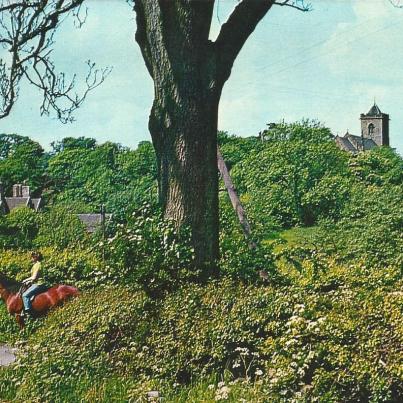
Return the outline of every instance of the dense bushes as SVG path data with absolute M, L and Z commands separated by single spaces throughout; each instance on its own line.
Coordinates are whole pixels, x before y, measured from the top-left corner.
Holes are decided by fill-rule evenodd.
M 0 216 L 0 248 L 29 248 L 32 244 L 32 240 L 36 237 L 39 227 L 40 216 L 27 207 L 20 207 L 13 210 L 7 216 Z
M 82 288 L 91 288 L 103 284 L 131 284 L 142 289 L 154 297 L 161 296 L 184 283 L 205 281 L 210 277 L 217 277 L 219 273 L 248 281 L 255 281 L 260 270 L 264 270 L 272 281 L 277 279 L 270 245 L 262 244 L 255 249 L 249 247 L 233 217 L 232 207 L 222 202 L 221 257 L 215 272 L 203 272 L 193 267 L 193 253 L 186 228 L 177 231 L 172 222 L 162 219 L 160 212 L 145 204 L 128 218 L 124 224 L 114 222 L 107 231 L 105 239 L 101 234 L 88 235 L 79 219 L 64 206 L 56 206 L 39 215 L 32 212 L 38 224 L 38 235 L 29 242 L 30 248 L 39 248 L 43 255 L 43 277 L 48 284 L 63 283 L 73 284 Z M 28 277 L 30 270 L 29 250 L 20 248 L 0 251 L 0 267 L 2 272 L 18 280 Z
M 121 400 L 141 397 L 148 388 L 157 387 L 173 396 L 172 386 L 175 382 L 181 384 L 213 374 L 227 373 L 227 379 L 243 378 L 253 382 L 244 388 L 246 393 L 249 387 L 259 388 L 260 401 L 370 401 L 374 402 L 395 401 L 403 394 L 400 349 L 403 331 L 400 319 L 402 296 L 392 290 L 399 284 L 390 280 L 389 269 L 384 269 L 383 276 L 378 276 L 376 289 L 366 286 L 367 272 L 355 273 L 355 279 L 348 280 L 353 273 L 331 264 L 325 277 L 316 281 L 327 283 L 329 275 L 344 284 L 333 291 L 315 291 L 301 280 L 288 287 L 267 287 L 248 286 L 229 280 L 215 281 L 206 286 L 196 285 L 187 286 L 156 302 L 127 288 L 110 288 L 86 294 L 59 310 L 57 315 L 51 315 L 40 329 L 31 337 L 17 367 L 12 371 L 2 371 L 1 376 L 11 382 L 6 393 L 11 393 L 16 382 L 20 382 L 14 392 L 19 400 L 39 399 L 56 400 L 68 396 L 75 401 L 84 400 L 89 392 L 98 397 L 107 386 L 105 378 L 122 379 Z M 92 385 L 99 385 L 98 396 Z M 243 395 L 238 390 L 238 399 Z
M 116 282 L 133 283 L 141 287 L 150 295 L 162 295 L 182 283 L 201 279 L 201 273 L 192 267 L 193 255 L 193 250 L 190 246 L 189 236 L 184 228 L 180 233 L 175 228 L 172 222 L 161 219 L 159 212 L 153 212 L 148 205 L 144 206 L 132 215 L 125 224 L 118 224 L 115 234 L 106 240 L 106 246 L 102 240 L 100 246 L 104 248 L 107 265 L 106 269 L 110 271 L 112 279 Z
M 351 264 L 359 262 L 374 270 L 388 266 L 402 267 L 402 260 L 403 240 L 401 234 L 401 229 L 403 225 L 403 211 L 401 201 L 403 197 L 402 188 L 398 186 L 387 186 L 383 187 L 355 187 L 351 192 L 351 202 L 346 207 L 342 219 L 335 223 L 328 220 L 322 221 L 310 238 L 304 241 L 301 236 L 301 244 L 306 243 L 305 252 L 299 247 L 300 256 L 303 260 L 313 252 L 323 254 L 334 257 L 337 261 L 346 264 Z
M 69 247 L 72 248 L 82 245 L 88 244 L 89 237 L 84 226 L 75 213 L 75 206 L 71 207 L 66 205 L 57 205 L 40 214 L 39 217 L 39 229 L 37 237 L 34 241 L 34 246 L 50 246 L 61 250 Z

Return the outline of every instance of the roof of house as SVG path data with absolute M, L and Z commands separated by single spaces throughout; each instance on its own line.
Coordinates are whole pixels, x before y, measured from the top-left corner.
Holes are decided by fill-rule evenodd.
M 5 197 L 4 199 L 8 207 L 9 211 L 10 211 L 18 207 L 22 207 L 26 206 L 27 207 L 29 203 L 30 197 Z
M 336 136 L 335 139 L 337 145 L 342 149 L 346 151 L 352 152 L 356 152 L 370 150 L 378 146 L 372 139 L 364 138 L 360 136 L 353 135 L 348 132 L 342 137 Z
M 357 151 L 356 150 L 356 149 L 347 138 L 336 136 L 335 139 L 337 145 L 342 149 L 346 151 L 353 152 Z
M 3 202 L 5 207 L 6 211 L 10 211 L 16 208 L 21 207 L 30 207 L 34 209 L 36 211 L 38 211 L 41 206 L 41 204 L 42 198 L 20 197 L 4 197 L 0 203 L 0 207 Z
M 77 216 L 80 220 L 85 226 L 88 232 L 95 232 L 98 226 L 100 226 L 102 222 L 102 214 L 96 213 L 92 213 L 88 214 L 77 214 Z M 105 220 L 108 221 L 113 216 L 110 214 L 105 214 Z
M 42 198 L 31 198 L 31 200 L 33 207 L 35 211 L 38 211 L 41 206 L 41 204 Z

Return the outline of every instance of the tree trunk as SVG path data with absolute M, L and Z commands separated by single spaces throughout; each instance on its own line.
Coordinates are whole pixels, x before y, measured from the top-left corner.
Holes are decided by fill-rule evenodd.
M 218 102 L 213 100 L 208 101 L 200 95 L 207 91 L 197 83 L 193 84 L 194 94 L 172 100 L 169 88 L 159 89 L 156 95 L 151 113 L 149 126 L 156 152 L 157 160 L 159 188 L 159 198 L 166 218 L 171 219 L 179 226 L 186 225 L 190 227 L 193 246 L 195 250 L 196 266 L 202 268 L 214 266 L 218 258 L 218 227 L 219 223 L 218 206 L 218 181 L 216 151 L 217 147 L 217 114 Z M 167 98 L 172 101 L 167 103 Z
M 192 244 L 195 252 L 195 265 L 199 268 L 211 268 L 215 266 L 219 253 L 218 232 L 219 228 L 218 199 L 218 177 L 216 156 L 218 107 L 222 86 L 217 85 L 215 77 L 215 63 L 208 36 L 214 1 L 207 0 L 203 2 L 171 1 L 136 1 L 135 6 L 137 21 L 136 39 L 140 46 L 148 69 L 154 81 L 155 97 L 150 116 L 149 127 L 157 157 L 159 189 L 159 198 L 166 218 L 173 220 L 179 228 L 185 224 L 190 228 Z

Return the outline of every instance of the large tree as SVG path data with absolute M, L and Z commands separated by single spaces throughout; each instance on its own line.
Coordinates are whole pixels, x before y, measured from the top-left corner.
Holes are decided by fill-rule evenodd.
M 157 157 L 160 201 L 167 216 L 180 224 L 184 223 L 190 226 L 198 265 L 210 265 L 218 256 L 218 186 L 217 163 L 217 131 L 218 107 L 223 87 L 230 75 L 233 64 L 242 47 L 257 25 L 274 4 L 285 5 L 306 9 L 302 2 L 266 0 L 242 0 L 235 8 L 214 42 L 209 39 L 215 0 L 192 1 L 188 0 L 135 0 L 134 8 L 137 16 L 137 28 L 136 39 L 140 47 L 148 70 L 154 82 L 155 97 L 150 116 L 149 127 Z
M 213 266 L 218 257 L 218 184 L 217 161 L 217 131 L 218 107 L 223 87 L 230 75 L 234 61 L 248 38 L 265 15 L 274 5 L 287 6 L 303 10 L 307 9 L 302 0 L 240 0 L 214 42 L 208 39 L 216 0 L 133 0 L 137 24 L 136 39 L 140 47 L 148 70 L 154 82 L 155 97 L 150 116 L 149 127 L 157 158 L 160 201 L 166 217 L 174 220 L 178 226 L 186 225 L 190 226 L 197 266 Z M 51 108 L 55 108 L 59 118 L 69 119 L 71 110 L 56 101 L 71 101 L 72 108 L 78 107 L 84 97 L 71 96 L 71 85 L 64 86 L 64 76 L 56 76 L 48 52 L 52 44 L 52 35 L 65 14 L 73 12 L 80 23 L 79 9 L 84 0 L 55 0 L 17 1 L 3 0 L 0 4 L 1 25 L 5 34 L 0 37 L 0 43 L 10 51 L 12 62 L 10 69 L 6 70 L 4 62 L 0 62 L 0 87 L 3 98 L 3 115 L 8 114 L 16 97 L 16 87 L 23 76 L 43 91 L 45 100 L 41 110 L 46 112 Z M 87 80 L 89 90 L 100 82 Z

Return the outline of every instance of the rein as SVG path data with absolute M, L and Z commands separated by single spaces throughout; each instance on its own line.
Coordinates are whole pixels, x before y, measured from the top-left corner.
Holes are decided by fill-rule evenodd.
M 30 286 L 26 284 L 22 284 L 19 289 L 17 294 L 21 297 L 22 297 L 22 295 L 29 287 Z

